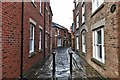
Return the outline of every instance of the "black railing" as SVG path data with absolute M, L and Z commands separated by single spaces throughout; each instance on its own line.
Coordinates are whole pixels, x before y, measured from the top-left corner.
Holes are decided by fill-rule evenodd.
M 70 57 L 70 73 L 72 76 L 72 54 L 74 53 L 70 52 L 69 51 Z
M 70 49 L 68 52 L 70 56 L 70 80 L 72 80 L 72 57 L 73 51 Z
M 53 67 L 52 74 L 54 78 L 55 76 L 55 70 L 56 72 L 55 65 L 56 67 L 55 62 L 55 58 L 56 52 L 54 50 L 52 54 L 53 56 Z

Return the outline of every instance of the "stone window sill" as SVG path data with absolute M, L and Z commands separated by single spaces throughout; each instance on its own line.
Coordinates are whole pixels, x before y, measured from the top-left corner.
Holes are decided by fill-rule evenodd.
M 40 11 L 40 15 L 43 17 L 42 11 L 41 13 Z
M 104 3 L 102 4 L 92 13 L 91 17 L 92 17 L 99 11 L 103 8 L 105 4 Z
M 42 52 L 43 50 L 44 49 L 39 49 L 39 52 Z
M 106 70 L 105 68 L 105 64 L 101 63 L 101 62 L 94 58 L 91 58 L 91 60 L 103 69 Z
M 87 53 L 81 52 L 81 53 L 84 57 L 86 54 Z
M 30 58 L 34 56 L 35 56 L 36 52 L 32 52 L 30 53 L 29 54 L 29 58 Z

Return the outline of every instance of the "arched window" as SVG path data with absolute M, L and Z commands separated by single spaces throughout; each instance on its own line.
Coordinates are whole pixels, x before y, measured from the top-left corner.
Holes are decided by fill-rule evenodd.
M 83 30 L 82 33 L 82 52 L 86 53 L 86 30 Z

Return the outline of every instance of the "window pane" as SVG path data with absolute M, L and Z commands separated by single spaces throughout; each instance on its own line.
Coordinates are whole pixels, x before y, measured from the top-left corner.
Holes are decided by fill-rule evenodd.
M 97 0 L 96 4 L 97 2 L 96 6 L 97 5 L 96 7 L 99 7 L 99 2 L 100 4 L 99 0 Z
M 34 51 L 34 25 L 30 23 L 30 52 L 33 51 Z
M 30 38 L 33 39 L 33 25 L 31 23 L 30 30 Z
M 31 38 L 30 40 L 30 51 L 32 51 L 32 49 L 33 43 L 32 45 L 33 40 Z
M 97 51 L 98 49 L 98 54 L 97 52 L 98 58 L 102 58 L 102 46 L 100 45 L 96 48 L 98 48 Z
M 42 30 L 40 28 L 39 39 L 39 49 L 41 49 L 41 40 L 42 36 L 41 38 L 42 34 Z
M 102 58 L 102 46 L 100 44 L 100 52 L 99 57 Z
M 41 49 L 41 41 L 39 41 L 39 49 Z
M 40 14 L 42 9 L 41 3 L 41 0 L 40 1 Z
M 79 49 L 79 38 L 77 36 L 77 49 Z
M 85 12 L 85 8 L 84 10 L 85 6 L 85 4 L 82 8 L 82 16 Z
M 99 31 L 97 31 L 98 37 L 98 44 L 101 44 L 101 30 Z
M 79 26 L 79 16 L 77 16 L 76 19 L 76 28 L 80 27 Z

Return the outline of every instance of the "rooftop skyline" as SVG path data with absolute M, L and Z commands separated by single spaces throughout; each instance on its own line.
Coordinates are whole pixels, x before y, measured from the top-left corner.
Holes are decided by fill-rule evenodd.
M 67 28 L 68 29 L 70 29 L 71 24 L 72 26 L 73 18 L 73 11 L 72 11 L 74 7 L 73 0 L 51 0 L 51 3 L 50 4 L 52 9 L 53 15 L 53 20 L 52 21 L 61 25 Z

